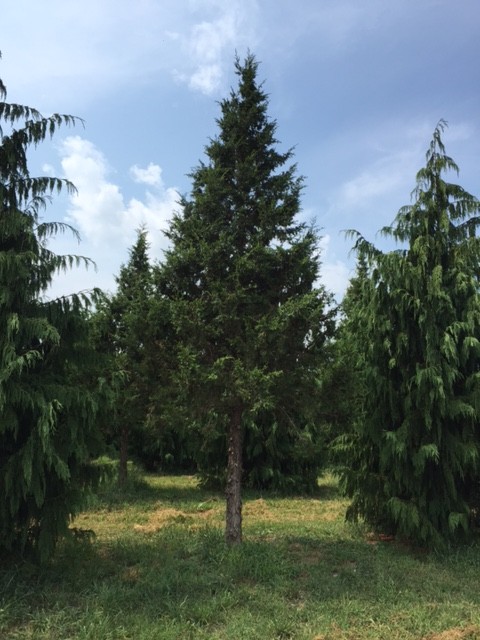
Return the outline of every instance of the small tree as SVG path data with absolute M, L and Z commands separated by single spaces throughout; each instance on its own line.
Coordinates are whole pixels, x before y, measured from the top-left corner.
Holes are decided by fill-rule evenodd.
M 39 213 L 45 206 L 52 192 L 75 189 L 71 183 L 51 177 L 32 177 L 28 171 L 27 152 L 31 145 L 36 146 L 63 125 L 75 124 L 74 117 L 56 114 L 46 118 L 30 107 L 7 103 L 5 86 L 0 83 L 0 185 L 0 317 L 2 329 L 0 333 L 0 549 L 4 550 L 31 548 L 42 560 L 53 551 L 57 538 L 66 531 L 69 519 L 75 512 L 83 493 L 95 474 L 90 462 L 90 456 L 98 450 L 99 441 L 95 421 L 99 401 L 92 384 L 86 381 L 84 370 L 92 356 L 89 346 L 85 306 L 89 300 L 80 294 L 48 301 L 46 293 L 56 271 L 66 269 L 76 263 L 89 263 L 85 258 L 55 255 L 47 246 L 47 239 L 68 225 L 40 222 Z
M 418 172 L 414 203 L 401 209 L 393 225 L 382 232 L 407 247 L 386 253 L 381 252 L 355 232 L 357 252 L 368 266 L 368 277 L 364 277 L 349 310 L 350 322 L 358 328 L 357 343 L 362 364 L 366 389 L 363 419 L 350 439 L 342 475 L 347 492 L 353 499 L 349 512 L 350 517 L 362 516 L 370 523 L 423 543 L 435 545 L 469 530 L 469 490 L 479 478 L 479 427 L 480 375 L 478 369 L 480 350 L 480 309 L 479 286 L 480 244 L 478 233 L 480 202 L 459 186 L 445 181 L 443 175 L 450 171 L 458 172 L 458 167 L 446 154 L 441 138 L 445 126 L 442 121 L 435 130 L 426 158 L 426 166 Z
M 268 99 L 257 81 L 257 62 L 250 54 L 242 65 L 237 58 L 235 67 L 239 80 L 239 88 L 220 104 L 219 134 L 206 148 L 207 164 L 201 163 L 192 174 L 193 185 L 190 199 L 182 198 L 182 211 L 173 218 L 168 235 L 173 245 L 158 276 L 159 292 L 172 300 L 172 312 L 180 346 L 180 377 L 202 437 L 201 446 L 206 450 L 219 439 L 226 443 L 226 539 L 229 544 L 240 543 L 242 536 L 241 495 L 245 433 L 260 424 L 264 434 L 274 441 L 276 425 L 281 424 L 278 437 L 285 438 L 308 429 L 308 409 L 315 392 L 316 374 L 325 341 L 333 329 L 333 312 L 325 309 L 331 299 L 322 286 L 316 286 L 318 274 L 317 236 L 314 230 L 294 220 L 299 211 L 302 179 L 295 177 L 296 166 L 284 167 L 291 159 L 293 152 L 279 153 L 275 148 L 275 123 L 267 118 Z
M 151 384 L 147 363 L 147 352 L 150 346 L 149 335 L 149 315 L 152 292 L 152 273 L 148 255 L 147 231 L 142 228 L 137 231 L 137 240 L 129 251 L 129 262 L 121 266 L 119 275 L 116 277 L 117 291 L 112 297 L 103 299 L 98 308 L 94 323 L 96 327 L 97 347 L 110 356 L 110 363 L 113 377 L 117 376 L 117 396 L 114 410 L 109 422 L 113 429 L 112 437 L 118 438 L 119 450 L 119 485 L 125 485 L 127 478 L 127 467 L 130 433 L 144 429 L 148 409 Z

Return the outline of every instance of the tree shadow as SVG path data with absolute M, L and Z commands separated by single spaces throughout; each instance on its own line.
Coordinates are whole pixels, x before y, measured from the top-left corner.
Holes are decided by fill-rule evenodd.
M 127 481 L 124 486 L 119 486 L 115 480 L 111 479 L 104 484 L 88 503 L 88 507 L 105 506 L 116 508 L 141 503 L 146 505 L 161 502 L 182 504 L 186 508 L 189 504 L 192 508 L 200 503 L 212 501 L 223 501 L 225 496 L 222 489 L 202 486 L 200 482 L 193 476 L 162 474 L 147 474 L 134 469 L 129 475 Z M 262 499 L 304 499 L 333 500 L 339 498 L 339 490 L 335 480 L 332 476 L 328 475 L 320 479 L 317 489 L 309 493 L 289 492 L 281 492 L 274 490 L 244 489 L 243 494 L 244 501 Z
M 223 493 L 204 489 L 193 481 L 183 486 L 176 481 L 168 482 L 172 476 L 150 475 L 131 473 L 123 487 L 114 482 L 105 483 L 94 496 L 92 496 L 87 506 L 94 509 L 99 507 L 120 508 L 141 504 L 147 506 L 160 502 L 180 504 L 184 506 L 192 505 L 192 507 L 200 502 L 212 499 L 219 500 L 223 499 Z
M 178 523 L 172 523 L 151 535 L 138 534 L 86 544 L 65 543 L 50 564 L 39 568 L 27 564 L 0 571 L 0 607 L 17 607 L 21 617 L 37 618 L 61 610 L 65 620 L 99 611 L 111 620 L 121 620 L 123 629 L 133 628 L 139 618 L 149 627 L 161 629 L 161 624 L 193 625 L 205 633 L 214 628 L 227 627 L 232 614 L 253 620 L 257 626 L 272 629 L 266 637 L 283 637 L 272 621 L 285 619 L 284 611 L 296 625 L 306 622 L 310 611 L 320 611 L 326 616 L 345 618 L 354 611 L 359 624 L 370 624 L 369 620 L 398 616 L 399 607 L 408 616 L 408 606 L 414 606 L 426 615 L 436 616 L 431 604 L 461 608 L 471 601 L 480 555 L 480 547 L 467 549 L 460 553 L 419 559 L 407 550 L 390 543 L 361 538 L 349 540 L 316 536 L 279 535 L 275 537 L 247 537 L 242 545 L 227 549 L 220 529 L 210 527 L 192 528 Z

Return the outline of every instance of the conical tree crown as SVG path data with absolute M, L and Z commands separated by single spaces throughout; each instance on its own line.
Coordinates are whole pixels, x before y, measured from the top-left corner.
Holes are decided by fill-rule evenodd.
M 214 458 L 221 466 L 225 449 L 224 427 L 233 406 L 241 404 L 250 422 L 258 411 L 268 412 L 277 407 L 279 418 L 266 414 L 259 417 L 257 426 L 246 427 L 246 446 L 259 453 L 265 450 L 266 431 L 274 429 L 285 442 L 276 444 L 276 436 L 270 437 L 272 456 L 288 456 L 298 432 L 293 428 L 295 417 L 279 407 L 289 404 L 294 413 L 305 398 L 301 391 L 313 387 L 314 369 L 333 324 L 333 313 L 325 310 L 330 298 L 322 286 L 315 287 L 319 271 L 317 234 L 314 229 L 296 219 L 300 211 L 300 198 L 303 180 L 296 176 L 296 166 L 288 164 L 292 157 L 292 151 L 279 152 L 275 135 L 276 123 L 268 117 L 268 99 L 257 79 L 258 63 L 250 54 L 242 64 L 237 58 L 235 66 L 239 86 L 220 104 L 221 114 L 217 122 L 219 133 L 206 147 L 206 159 L 191 173 L 192 185 L 190 196 L 182 199 L 182 209 L 173 219 L 168 233 L 172 246 L 158 272 L 158 291 L 172 301 L 173 316 L 180 339 L 180 356 L 186 380 L 190 380 L 195 393 L 203 394 L 203 400 L 190 404 L 209 413 L 210 439 L 201 449 L 208 452 L 208 467 Z M 249 444 L 249 436 L 255 433 L 257 441 Z
M 384 254 L 357 234 L 356 249 L 369 267 L 370 283 L 363 288 L 360 304 L 351 306 L 350 314 L 362 329 L 357 336 L 365 367 L 367 395 L 365 399 L 365 419 L 344 475 L 348 491 L 354 498 L 351 513 L 423 542 L 435 544 L 469 529 L 469 488 L 478 483 L 480 382 L 477 365 L 480 354 L 480 317 L 479 280 L 480 240 L 478 236 L 480 202 L 460 186 L 446 181 L 445 174 L 459 169 L 447 155 L 441 138 L 445 123 L 441 122 L 436 128 L 427 154 L 425 167 L 418 172 L 413 204 L 402 208 L 392 226 L 382 230 L 406 247 Z

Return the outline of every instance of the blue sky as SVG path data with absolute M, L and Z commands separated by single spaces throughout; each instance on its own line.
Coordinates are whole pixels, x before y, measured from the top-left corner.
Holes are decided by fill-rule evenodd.
M 323 233 L 322 281 L 341 299 L 355 260 L 341 230 L 354 227 L 373 240 L 378 229 L 391 222 L 400 206 L 408 203 L 434 127 L 442 117 L 450 123 L 444 137 L 447 150 L 461 168 L 459 183 L 475 195 L 480 196 L 480 0 L 168 0 L 17 0 L 2 7 L 0 76 L 8 87 L 8 100 L 36 107 L 45 114 L 60 112 L 79 115 L 86 125 L 63 131 L 31 155 L 34 171 L 70 178 L 78 187 L 77 197 L 60 196 L 45 215 L 45 219 L 65 219 L 78 228 L 83 239 L 80 247 L 66 236 L 56 240 L 56 251 L 80 253 L 96 260 L 97 271 L 76 270 L 55 280 L 54 295 L 97 286 L 113 291 L 114 279 L 142 222 L 148 225 L 152 259 L 161 259 L 166 242 L 162 232 L 177 206 L 178 194 L 189 192 L 188 174 L 203 156 L 204 146 L 217 131 L 218 103 L 236 82 L 232 67 L 236 50 L 242 58 L 249 49 L 261 63 L 259 74 L 270 97 L 270 116 L 277 120 L 280 149 L 294 148 L 299 174 L 305 176 L 302 218 L 315 221 Z

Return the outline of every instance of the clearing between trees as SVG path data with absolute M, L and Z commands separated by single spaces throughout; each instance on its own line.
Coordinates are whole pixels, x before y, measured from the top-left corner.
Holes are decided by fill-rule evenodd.
M 377 536 L 343 519 L 348 502 L 339 496 L 334 479 L 328 475 L 321 479 L 316 495 L 284 497 L 247 491 L 244 500 L 244 545 L 227 548 L 223 533 L 225 504 L 222 494 L 200 489 L 194 476 L 145 476 L 134 472 L 123 492 L 115 486 L 104 487 L 85 512 L 79 515 L 72 526 L 76 540 L 61 544 L 53 560 L 41 568 L 25 563 L 4 565 L 0 571 L 0 638 L 22 640 L 121 640 L 254 639 L 337 640 L 368 639 L 451 640 L 480 638 L 479 544 L 471 545 L 436 554 L 408 547 L 391 538 Z

